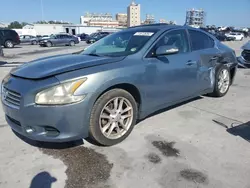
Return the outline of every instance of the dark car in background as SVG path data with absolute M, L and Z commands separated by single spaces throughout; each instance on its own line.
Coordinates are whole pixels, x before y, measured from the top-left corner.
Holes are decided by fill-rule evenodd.
M 81 41 L 86 41 L 86 39 L 87 39 L 89 35 L 84 33 L 80 34 L 78 34 L 77 37 L 80 37 Z
M 4 46 L 6 48 L 12 48 L 16 45 L 20 44 L 20 38 L 17 32 L 13 30 L 9 29 L 1 29 L 0 27 L 0 45 Z
M 250 41 L 249 41 L 244 45 L 242 47 L 242 52 L 240 57 L 238 57 L 239 65 L 246 68 L 250 68 Z
M 236 58 L 235 51 L 220 42 L 213 36 L 198 29 L 185 26 L 158 24 L 144 26 L 132 27 L 105 37 L 85 49 L 81 54 L 67 54 L 50 57 L 46 57 L 35 60 L 30 63 L 26 63 L 11 71 L 4 79 L 2 83 L 2 104 L 6 120 L 12 129 L 25 137 L 35 140 L 49 142 L 66 142 L 89 137 L 96 143 L 108 146 L 116 144 L 128 137 L 137 122 L 155 112 L 165 108 L 191 99 L 201 95 L 208 94 L 215 97 L 222 97 L 226 95 L 235 77 L 238 63 Z
M 95 33 L 92 37 L 88 37 L 88 39 L 86 41 L 87 44 L 91 44 L 94 43 L 99 40 L 109 35 L 111 33 Z
M 74 45 L 79 43 L 79 41 L 77 37 L 67 34 L 55 34 L 57 35 L 52 35 L 48 37 L 50 38 L 43 39 L 39 41 L 39 45 L 44 47 L 59 46 L 66 46 L 64 45 L 74 46 Z
M 39 38 L 35 36 L 29 35 L 20 35 L 20 38 L 21 44 L 29 44 L 34 45 L 38 44 L 39 40 Z

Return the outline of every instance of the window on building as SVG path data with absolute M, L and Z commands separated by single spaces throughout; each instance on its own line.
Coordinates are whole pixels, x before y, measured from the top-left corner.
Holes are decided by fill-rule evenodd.
M 205 49 L 212 48 L 214 47 L 214 40 L 206 34 L 202 32 L 189 29 L 190 38 L 191 38 L 192 49 L 193 51 Z

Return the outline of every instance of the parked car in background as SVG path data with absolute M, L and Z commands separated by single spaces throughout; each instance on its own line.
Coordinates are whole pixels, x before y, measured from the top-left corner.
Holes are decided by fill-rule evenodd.
M 1 29 L 0 27 L 0 45 L 2 45 L 6 48 L 12 48 L 16 45 L 20 44 L 20 39 L 18 33 L 16 31 L 9 29 Z
M 92 36 L 94 37 L 89 37 L 86 41 L 87 44 L 91 44 L 94 43 L 99 40 L 109 35 L 109 33 L 98 33 L 94 35 Z
M 48 35 L 43 35 L 38 37 L 36 38 L 38 38 L 38 42 L 42 41 L 42 40 L 50 38 L 50 36 Z
M 76 35 L 79 37 L 80 37 L 81 41 L 86 41 L 86 40 L 89 35 L 84 33 Z
M 68 54 L 41 58 L 21 66 L 13 70 L 4 79 L 2 85 L 2 104 L 7 122 L 15 132 L 34 140 L 53 142 L 65 142 L 88 137 L 100 144 L 110 146 L 123 141 L 131 132 L 137 121 L 146 117 L 156 111 L 201 95 L 207 94 L 217 97 L 225 96 L 236 75 L 237 61 L 234 51 L 219 41 L 213 36 L 198 29 L 185 26 L 181 26 L 161 24 L 132 27 L 105 37 L 78 54 Z
M 54 35 L 51 35 L 49 38 L 43 39 L 39 42 L 40 47 L 41 46 L 47 47 L 56 46 L 61 46 L 65 45 L 74 46 L 74 45 L 79 43 L 79 41 L 77 37 L 71 35 L 65 34 L 58 34 Z
M 234 41 L 235 39 L 235 37 L 229 36 L 225 35 L 227 34 L 217 32 L 213 34 L 218 40 L 223 41 Z
M 242 47 L 242 51 L 241 55 L 238 59 L 239 63 L 239 65 L 246 68 L 250 68 L 250 41 L 249 41 L 244 45 Z
M 229 37 L 234 37 L 235 39 L 233 40 L 238 41 L 242 41 L 244 39 L 244 35 L 240 33 L 235 33 L 231 32 L 233 33 L 227 33 L 226 36 Z
M 31 35 L 20 35 L 20 38 L 21 44 L 29 44 L 34 45 L 38 44 L 39 40 L 40 39 L 36 37 Z

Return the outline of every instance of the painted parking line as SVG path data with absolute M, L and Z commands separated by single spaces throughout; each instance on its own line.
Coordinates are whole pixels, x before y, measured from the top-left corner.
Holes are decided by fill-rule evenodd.
M 19 66 L 23 64 L 23 62 L 9 62 L 11 63 L 4 62 L 0 62 L 0 67 L 14 67 Z

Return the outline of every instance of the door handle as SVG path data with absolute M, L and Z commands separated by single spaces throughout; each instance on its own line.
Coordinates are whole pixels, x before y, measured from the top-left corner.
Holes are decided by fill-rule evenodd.
M 187 66 L 191 66 L 198 63 L 196 62 L 198 61 L 195 61 L 189 60 L 186 64 Z

